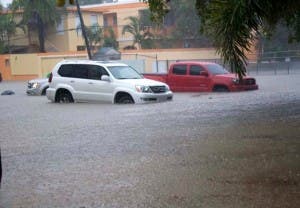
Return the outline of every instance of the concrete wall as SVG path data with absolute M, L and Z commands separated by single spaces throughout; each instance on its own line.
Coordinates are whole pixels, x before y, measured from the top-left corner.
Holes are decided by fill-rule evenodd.
M 45 77 L 51 71 L 55 64 L 64 59 L 87 59 L 87 55 L 84 53 L 47 53 L 43 54 L 20 54 L 4 55 L 0 55 L 0 71 L 2 75 L 3 80 L 29 80 L 35 78 Z
M 216 59 L 220 59 L 220 56 L 216 54 L 216 50 L 212 48 L 196 49 L 189 48 L 187 49 L 156 49 L 150 50 L 152 49 L 146 50 L 126 50 L 122 51 L 122 59 L 126 60 L 130 60 L 139 59 L 145 60 L 145 66 L 144 71 L 145 73 L 160 72 L 166 72 L 169 65 L 174 62 L 181 60 L 208 60 L 212 61 Z
M 64 59 L 87 59 L 87 54 L 84 52 L 70 52 L 68 53 L 52 53 L 30 54 L 20 54 L 4 55 L 0 56 L 0 70 L 4 80 L 27 80 L 39 77 L 45 77 L 52 69 L 56 63 Z M 156 72 L 165 72 L 170 64 L 178 60 L 201 60 L 206 59 L 211 60 L 221 58 L 215 54 L 215 49 L 173 49 L 169 50 L 165 49 L 163 50 L 144 50 L 122 51 L 122 59 L 128 61 L 133 64 L 137 64 L 139 71 L 147 73 Z

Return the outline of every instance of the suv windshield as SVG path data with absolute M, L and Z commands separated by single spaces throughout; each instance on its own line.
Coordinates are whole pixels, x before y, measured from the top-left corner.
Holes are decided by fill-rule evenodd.
M 132 67 L 128 66 L 110 66 L 108 67 L 107 67 L 112 74 L 116 79 L 142 79 L 143 77 L 135 70 Z
M 215 75 L 224 74 L 229 74 L 229 73 L 226 69 L 221 66 L 217 64 L 207 64 L 206 67 L 210 73 Z

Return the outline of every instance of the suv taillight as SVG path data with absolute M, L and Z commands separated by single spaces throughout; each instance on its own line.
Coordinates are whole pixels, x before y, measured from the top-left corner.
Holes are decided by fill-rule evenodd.
M 48 81 L 50 84 L 52 81 L 53 76 L 52 71 L 49 76 Z

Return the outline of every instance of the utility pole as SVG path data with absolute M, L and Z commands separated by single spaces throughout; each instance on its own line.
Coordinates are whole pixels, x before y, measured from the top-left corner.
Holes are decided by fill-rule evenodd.
M 83 18 L 81 12 L 79 2 L 78 0 L 75 0 L 76 5 L 80 21 L 81 26 L 82 34 L 84 38 L 85 42 L 88 55 L 88 57 L 91 61 L 92 57 L 89 43 L 89 40 L 88 40 L 86 32 Z
M 81 26 L 82 34 L 84 38 L 87 51 L 88 55 L 88 58 L 91 59 L 92 59 L 90 47 L 88 38 L 87 37 L 86 31 L 85 29 L 84 22 L 81 12 L 79 2 L 79 0 L 69 0 L 69 3 L 73 5 L 75 1 L 76 5 L 78 14 L 80 21 Z M 62 7 L 65 6 L 65 0 L 56 0 L 56 4 L 58 7 Z

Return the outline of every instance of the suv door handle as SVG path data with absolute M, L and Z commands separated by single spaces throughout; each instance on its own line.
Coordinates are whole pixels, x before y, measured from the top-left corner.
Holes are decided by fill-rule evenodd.
M 93 82 L 89 82 L 88 84 L 95 84 Z
M 72 80 L 69 82 L 73 83 L 76 81 Z

